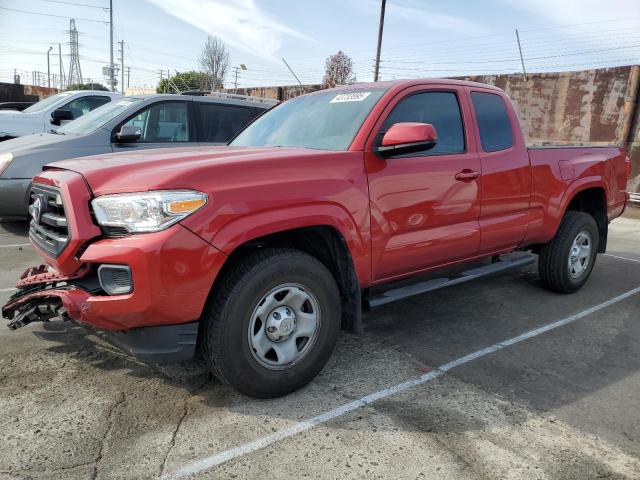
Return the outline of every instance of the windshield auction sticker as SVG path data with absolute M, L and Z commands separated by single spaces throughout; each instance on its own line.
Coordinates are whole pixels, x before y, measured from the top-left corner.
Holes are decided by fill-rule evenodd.
M 339 94 L 332 99 L 329 103 L 357 102 L 362 101 L 368 97 L 372 92 L 353 92 L 351 93 Z

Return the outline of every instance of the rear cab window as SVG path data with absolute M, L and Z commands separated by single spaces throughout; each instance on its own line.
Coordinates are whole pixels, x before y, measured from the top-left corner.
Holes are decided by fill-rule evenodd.
M 264 111 L 251 106 L 244 106 L 220 103 L 202 102 L 196 102 L 198 111 L 199 141 L 205 142 L 222 143 L 227 143 L 238 133 L 252 120 L 257 116 Z
M 512 127 L 504 100 L 500 95 L 482 92 L 471 92 L 471 97 L 476 116 L 481 145 L 484 152 L 494 152 L 504 150 L 513 146 L 514 141 Z

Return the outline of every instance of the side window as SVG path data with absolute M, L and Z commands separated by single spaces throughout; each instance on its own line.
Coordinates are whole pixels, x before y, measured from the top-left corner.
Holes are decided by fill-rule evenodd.
M 199 114 L 199 123 L 201 131 L 201 135 L 200 141 L 207 142 L 228 142 L 255 117 L 257 113 L 254 108 L 202 102 L 198 104 Z
M 456 94 L 452 92 L 426 92 L 411 95 L 400 101 L 387 118 L 382 127 L 382 131 L 386 131 L 393 124 L 403 122 L 418 122 L 432 124 L 436 129 L 438 140 L 433 148 L 416 155 L 452 154 L 464 152 L 465 146 L 463 123 L 460 109 Z
M 142 132 L 139 142 L 156 143 L 183 142 L 190 142 L 187 105 L 183 102 L 168 102 L 152 105 L 140 111 L 132 118 L 125 123 L 127 125 L 138 127 Z
M 484 152 L 493 152 L 503 150 L 509 148 L 513 145 L 513 135 L 511 125 L 505 104 L 501 96 L 489 93 L 472 92 L 471 96 L 477 120 L 482 148 Z
M 107 103 L 111 100 L 109 96 L 88 96 L 79 98 L 78 98 L 70 102 L 61 108 L 72 112 L 73 119 L 78 118 L 87 113 Z

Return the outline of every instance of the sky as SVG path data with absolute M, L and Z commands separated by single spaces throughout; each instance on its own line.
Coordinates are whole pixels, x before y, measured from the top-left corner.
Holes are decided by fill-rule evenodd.
M 381 0 L 113 0 L 114 34 L 114 59 L 119 59 L 119 41 L 124 41 L 124 66 L 130 68 L 129 87 L 155 87 L 162 74 L 198 69 L 198 55 L 208 35 L 219 36 L 230 50 L 231 68 L 224 86 L 233 87 L 235 82 L 233 67 L 244 63 L 248 68 L 238 73 L 238 87 L 295 84 L 296 80 L 281 59 L 286 60 L 303 83 L 320 83 L 326 58 L 340 49 L 352 58 L 357 81 L 372 81 Z M 525 66 L 528 71 L 560 71 L 640 63 L 640 6 L 636 0 L 497 0 L 387 0 L 380 71 L 382 79 L 428 77 L 517 72 L 522 70 L 515 31 L 519 30 Z M 50 57 L 51 74 L 59 71 L 58 43 L 61 43 L 64 72 L 69 71 L 69 19 L 74 17 L 79 34 L 82 78 L 104 83 L 102 68 L 109 63 L 109 0 L 0 0 L 0 81 L 12 81 L 15 70 L 27 84 L 32 82 L 34 70 L 42 72 L 40 82 L 46 82 L 47 50 L 53 46 Z

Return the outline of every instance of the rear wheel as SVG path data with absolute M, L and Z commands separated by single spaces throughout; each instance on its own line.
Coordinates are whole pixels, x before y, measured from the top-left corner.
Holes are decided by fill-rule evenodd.
M 242 392 L 255 397 L 276 397 L 292 392 L 309 382 L 322 368 L 330 356 L 336 341 L 340 324 L 340 295 L 334 278 L 323 264 L 306 253 L 291 249 L 266 248 L 244 258 L 223 280 L 203 320 L 203 343 L 205 357 L 214 373 L 222 382 L 230 384 Z
M 569 211 L 565 216 L 556 235 L 551 242 L 542 247 L 539 259 L 539 273 L 543 286 L 553 291 L 564 293 L 572 293 L 581 288 L 587 281 L 595 264 L 598 247 L 599 234 L 595 220 L 591 215 L 583 212 Z

